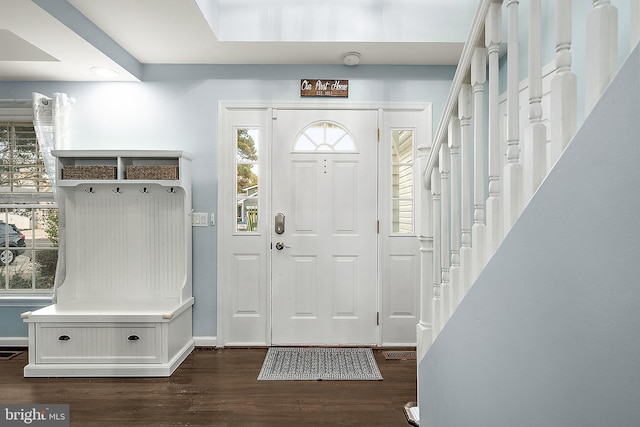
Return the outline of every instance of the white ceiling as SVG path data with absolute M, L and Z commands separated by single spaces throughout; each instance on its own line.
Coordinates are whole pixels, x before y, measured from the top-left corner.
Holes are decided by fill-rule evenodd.
M 302 0 L 0 0 L 0 80 L 81 81 L 106 80 L 91 72 L 92 66 L 114 70 L 117 74 L 105 79 L 113 81 L 144 81 L 144 67 L 150 64 L 341 64 L 344 53 L 357 50 L 361 55 L 361 65 L 456 65 L 475 10 L 475 0 Z

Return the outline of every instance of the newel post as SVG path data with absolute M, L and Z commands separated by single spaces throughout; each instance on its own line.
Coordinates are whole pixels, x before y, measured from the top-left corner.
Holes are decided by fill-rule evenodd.
M 586 51 L 585 90 L 585 106 L 587 115 L 600 97 L 615 74 L 617 67 L 618 33 L 617 14 L 617 9 L 612 5 L 610 0 L 593 0 L 593 8 L 590 12 L 587 19 Z
M 416 203 L 417 210 L 416 223 L 416 230 L 420 244 L 420 318 L 417 328 L 417 355 L 419 361 L 425 355 L 434 339 L 433 328 L 433 270 L 434 262 L 433 255 L 434 251 L 432 215 L 432 202 L 430 184 L 424 175 L 430 152 L 430 147 L 424 146 L 418 146 L 417 162 L 420 173 L 415 175 L 419 177 L 417 184 L 416 194 L 417 198 Z

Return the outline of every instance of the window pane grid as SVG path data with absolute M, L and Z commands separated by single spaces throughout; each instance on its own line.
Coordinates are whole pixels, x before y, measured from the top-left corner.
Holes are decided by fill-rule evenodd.
M 52 205 L 35 208 L 31 207 L 16 207 L 8 208 L 4 207 L 0 209 L 0 281 L 0 290 L 7 292 L 12 291 L 49 291 L 53 290 L 58 256 L 58 209 Z
M 0 124 L 0 190 L 4 193 L 31 193 L 52 192 L 49 178 L 46 172 L 34 129 L 32 123 L 20 123 L 9 122 Z
M 311 125 L 304 129 L 295 142 L 293 148 L 293 152 L 325 152 L 329 151 L 340 152 L 355 152 L 356 148 L 355 144 L 349 133 L 343 127 L 336 123 L 330 122 L 319 122 Z

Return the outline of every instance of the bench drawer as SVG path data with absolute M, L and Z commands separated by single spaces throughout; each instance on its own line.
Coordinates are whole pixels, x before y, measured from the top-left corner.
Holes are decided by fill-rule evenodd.
M 36 325 L 36 363 L 161 363 L 161 325 L 153 323 L 123 324 L 103 324 L 97 323 L 80 325 L 76 324 L 66 324 L 45 323 Z

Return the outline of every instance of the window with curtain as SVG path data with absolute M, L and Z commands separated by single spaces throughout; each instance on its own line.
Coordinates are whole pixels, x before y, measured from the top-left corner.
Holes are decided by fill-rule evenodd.
M 45 168 L 39 143 L 29 114 L 25 111 L 23 120 L 8 120 L 0 115 L 0 295 L 20 291 L 49 293 L 53 290 L 58 256 L 58 210 L 55 202 L 50 180 Z

